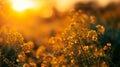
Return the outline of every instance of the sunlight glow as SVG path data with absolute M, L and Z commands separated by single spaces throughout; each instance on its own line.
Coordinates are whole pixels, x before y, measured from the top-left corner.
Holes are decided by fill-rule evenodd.
M 35 3 L 33 1 L 29 0 L 11 0 L 12 8 L 17 11 L 20 12 L 24 11 L 25 10 L 30 9 L 34 7 L 35 7 Z

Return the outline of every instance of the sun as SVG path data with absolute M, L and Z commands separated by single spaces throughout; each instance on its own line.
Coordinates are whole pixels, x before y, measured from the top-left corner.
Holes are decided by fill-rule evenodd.
M 11 0 L 12 8 L 17 11 L 20 12 L 24 11 L 25 10 L 30 9 L 34 7 L 35 7 L 35 3 L 33 1 L 29 0 Z

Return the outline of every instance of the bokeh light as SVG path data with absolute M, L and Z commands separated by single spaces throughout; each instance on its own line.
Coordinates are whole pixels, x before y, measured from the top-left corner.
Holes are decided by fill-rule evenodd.
M 17 11 L 20 12 L 25 10 L 34 8 L 35 7 L 35 3 L 31 0 L 10 0 L 12 5 L 12 8 Z

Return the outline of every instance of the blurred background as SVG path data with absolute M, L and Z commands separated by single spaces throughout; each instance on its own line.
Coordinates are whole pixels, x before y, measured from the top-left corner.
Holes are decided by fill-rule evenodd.
M 101 0 L 65 0 L 64 1 L 58 0 L 22 0 L 0 0 L 0 27 L 2 27 L 6 26 L 18 31 L 22 33 L 26 40 L 33 40 L 38 44 L 43 43 L 43 41 L 47 41 L 47 40 L 49 37 L 61 32 L 65 28 L 67 24 L 67 20 L 66 17 L 70 11 L 74 10 L 73 9 L 77 11 L 77 10 L 81 10 L 85 12 L 89 15 L 93 15 L 96 16 L 97 22 L 98 23 L 102 24 L 110 28 L 111 28 L 112 31 L 108 34 L 111 36 L 110 34 L 114 35 L 112 38 L 113 40 L 115 36 L 116 38 L 114 39 L 120 40 L 118 36 L 120 35 L 115 33 L 116 32 L 114 31 L 119 32 L 120 24 L 120 20 L 119 22 L 120 15 L 119 11 L 120 9 L 119 5 L 120 1 L 118 0 L 105 0 L 107 1 Z M 118 42 L 120 42 L 119 40 Z
M 120 0 L 0 0 L 0 28 L 5 30 L 5 28 L 14 30 L 20 32 L 24 37 L 26 42 L 27 41 L 31 40 L 32 41 L 37 45 L 46 45 L 46 43 L 50 37 L 58 35 L 65 29 L 68 24 L 69 24 L 67 19 L 66 19 L 70 11 L 74 10 L 76 11 L 80 10 L 88 14 L 88 15 L 92 15 L 96 17 L 96 23 L 104 26 L 106 30 L 105 29 L 105 33 L 103 36 L 101 40 L 103 43 L 103 45 L 108 42 L 111 42 L 116 49 L 115 50 L 114 55 L 117 55 L 113 58 L 115 59 L 119 59 L 120 60 L 120 52 L 118 54 L 117 50 L 118 52 L 120 48 L 120 12 Z M 119 63 L 115 61 L 117 60 L 112 60 L 116 63 Z

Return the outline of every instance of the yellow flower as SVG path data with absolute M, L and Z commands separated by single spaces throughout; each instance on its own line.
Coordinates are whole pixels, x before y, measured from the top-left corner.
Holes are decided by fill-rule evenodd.
M 79 49 L 78 52 L 79 56 L 81 53 L 81 51 Z
M 99 54 L 101 56 L 103 56 L 103 52 L 100 51 Z
M 72 58 L 71 63 L 74 63 L 75 60 L 73 59 Z
M 96 23 L 95 16 L 91 16 L 90 18 L 91 22 L 91 24 L 95 24 Z
M 26 56 L 24 52 L 22 52 L 18 55 L 18 59 L 15 61 L 20 62 L 25 62 L 26 58 Z
M 103 50 L 107 50 L 108 48 L 109 47 L 105 46 L 104 45 Z
M 97 59 L 98 55 L 98 52 L 94 52 L 94 55 Z
M 90 30 L 89 32 L 88 30 L 87 37 L 92 39 L 93 41 L 97 41 L 97 36 L 98 36 L 96 31 L 94 30 Z
M 89 47 L 87 46 L 83 46 L 83 50 L 88 50 Z
M 107 46 L 110 47 L 111 47 L 111 43 L 107 43 Z
M 92 36 L 92 40 L 94 41 L 97 41 L 97 36 Z
M 98 25 L 96 27 L 101 34 L 104 34 L 105 30 L 104 26 Z
M 101 67 L 108 67 L 108 66 L 104 60 L 101 64 Z
M 30 67 L 37 67 L 36 63 L 32 62 L 29 63 Z
M 53 57 L 51 63 L 52 64 L 57 64 L 57 58 L 55 57 Z

